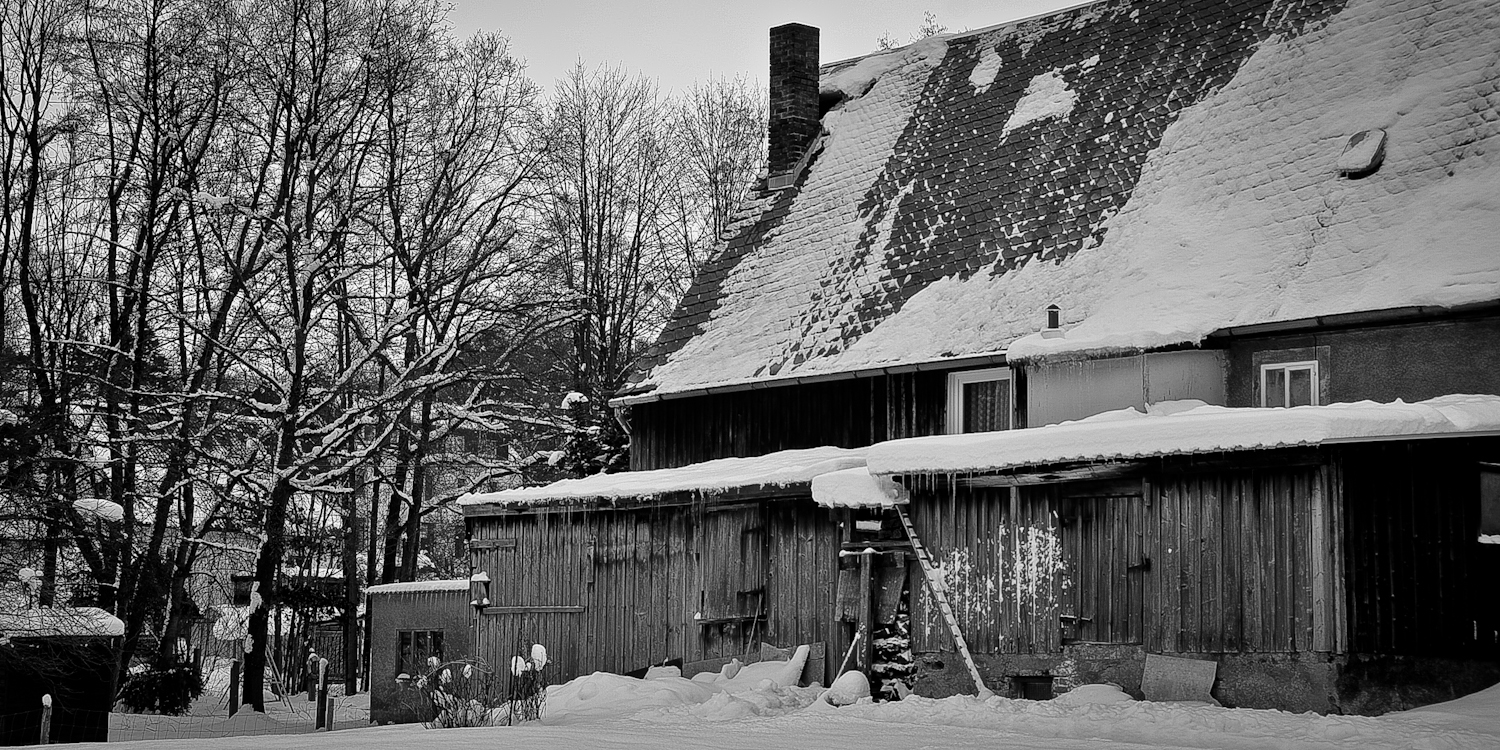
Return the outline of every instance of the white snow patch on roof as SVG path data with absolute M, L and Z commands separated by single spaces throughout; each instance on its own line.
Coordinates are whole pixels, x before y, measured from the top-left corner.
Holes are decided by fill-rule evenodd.
M 908 64 L 913 57 L 926 59 L 934 55 L 940 59 L 946 50 L 947 41 L 953 34 L 939 34 L 918 41 L 906 46 L 869 55 L 820 77 L 820 95 L 842 95 L 848 98 L 860 97 L 884 75 Z
M 1370 401 L 1289 408 L 1233 408 L 1178 402 L 1148 407 L 1149 415 L 1130 408 L 1108 412 L 1085 419 L 1030 429 L 904 439 L 878 444 L 869 449 L 869 471 L 880 474 L 985 472 L 1076 461 L 1098 461 L 1213 452 L 1270 449 L 1364 439 L 1500 430 L 1500 395 L 1448 395 L 1412 404 L 1399 401 L 1383 404 Z
M 91 516 L 104 520 L 117 523 L 123 521 L 125 514 L 122 506 L 109 500 L 96 498 L 79 498 L 73 502 L 74 508 L 82 515 L 86 517 Z
M 0 612 L 0 635 L 6 638 L 43 637 L 118 637 L 124 635 L 124 624 L 120 619 L 102 609 L 95 607 L 58 608 L 43 607 L 10 612 Z
M 906 504 L 909 498 L 905 490 L 899 484 L 885 477 L 872 476 L 865 467 L 841 470 L 813 477 L 811 488 L 813 499 L 818 505 L 826 507 L 869 508 L 887 508 L 899 504 Z
M 866 449 L 818 448 L 782 451 L 758 457 L 719 459 L 676 468 L 601 474 L 584 478 L 563 480 L 541 487 L 520 488 L 463 496 L 458 501 L 461 506 L 496 504 L 530 505 L 559 501 L 651 497 L 674 492 L 691 491 L 713 493 L 748 487 L 781 487 L 811 482 L 815 476 L 838 470 L 864 466 Z
M 1001 135 L 1002 139 L 1011 132 L 1030 123 L 1051 118 L 1067 118 L 1077 101 L 1077 95 L 1070 89 L 1058 70 L 1054 69 L 1033 78 L 1002 129 Z
M 426 592 L 453 591 L 468 591 L 470 583 L 469 579 L 443 579 L 439 580 L 400 582 L 376 585 L 368 587 L 364 592 L 368 594 L 415 593 Z
M 1002 59 L 995 45 L 987 43 L 981 46 L 979 59 L 969 77 L 969 82 L 975 89 L 975 95 L 985 93 L 994 82 L 996 77 L 1002 66 Z

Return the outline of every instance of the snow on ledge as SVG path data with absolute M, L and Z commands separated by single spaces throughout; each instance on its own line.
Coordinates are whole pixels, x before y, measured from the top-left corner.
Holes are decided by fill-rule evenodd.
M 43 607 L 13 612 L 0 612 L 0 637 L 8 638 L 43 637 L 119 637 L 124 635 L 124 625 L 121 620 L 102 609 L 96 607 L 52 608 Z
M 834 508 L 888 508 L 909 502 L 909 496 L 904 487 L 886 477 L 872 476 L 866 468 L 859 467 L 822 474 L 813 478 L 811 488 L 813 499 L 820 506 Z
M 486 505 L 541 505 L 559 502 L 652 497 L 674 492 L 691 491 L 714 493 L 749 487 L 783 487 L 810 482 L 819 475 L 839 470 L 864 466 L 866 449 L 819 448 L 781 451 L 758 457 L 718 459 L 677 468 L 595 475 L 584 478 L 563 480 L 540 487 L 518 488 L 489 493 L 464 495 L 458 502 L 463 507 Z
M 468 591 L 470 584 L 469 579 L 443 579 L 438 580 L 403 582 L 376 585 L 368 587 L 364 592 L 368 594 L 413 593 L 451 591 Z
M 1149 406 L 1147 414 L 1131 408 L 1102 413 L 1082 420 L 1029 429 L 903 439 L 872 446 L 868 459 L 869 471 L 879 474 L 930 474 L 996 471 L 1019 467 L 1079 461 L 1095 461 L 1214 452 L 1269 449 L 1373 439 L 1500 430 L 1500 395 L 1450 395 L 1410 404 L 1401 401 L 1385 404 L 1370 401 L 1289 408 L 1229 408 L 1194 402 L 1166 402 Z

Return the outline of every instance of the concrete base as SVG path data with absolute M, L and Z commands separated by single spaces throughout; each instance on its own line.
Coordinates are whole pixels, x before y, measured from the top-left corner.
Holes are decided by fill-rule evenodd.
M 1245 653 L 1241 654 L 1166 654 L 1175 657 L 1213 660 L 1219 664 L 1212 694 L 1223 706 L 1282 710 L 1294 712 L 1342 713 L 1372 715 L 1450 700 L 1500 682 L 1500 661 L 1460 660 L 1406 657 L 1335 656 L 1310 653 L 1269 654 Z M 1001 696 L 1022 698 L 1019 678 L 1051 677 L 1054 696 L 1083 684 L 1113 683 L 1140 700 L 1145 651 L 1138 645 L 1103 644 L 1071 644 L 1055 654 L 975 654 L 977 666 L 987 686 Z M 917 653 L 914 692 L 931 698 L 974 693 L 972 681 L 958 654 L 951 652 Z

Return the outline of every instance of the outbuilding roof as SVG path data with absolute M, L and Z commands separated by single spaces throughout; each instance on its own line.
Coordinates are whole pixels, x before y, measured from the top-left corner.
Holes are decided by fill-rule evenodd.
M 509 489 L 495 492 L 465 495 L 457 501 L 467 515 L 479 515 L 498 509 L 523 509 L 529 507 L 594 503 L 608 504 L 626 500 L 646 502 L 675 493 L 695 493 L 702 497 L 748 490 L 806 490 L 816 476 L 839 470 L 864 466 L 866 448 L 820 447 L 776 452 L 757 457 L 717 459 L 681 467 L 597 475 L 576 479 L 565 479 L 545 486 Z
M 1004 353 L 1013 359 L 1138 350 L 1193 343 L 1222 328 L 1416 306 L 1446 308 L 1500 300 L 1500 70 L 1500 14 L 1490 0 L 1217 0 L 1198 2 L 1105 0 L 1027 21 L 941 38 L 822 69 L 824 95 L 842 99 L 821 120 L 826 132 L 794 187 L 752 195 L 666 328 L 624 401 L 739 385 Z M 1044 339 L 1037 334 L 1049 304 L 1060 306 L 1064 336 Z M 1373 172 L 1348 174 L 1355 157 L 1383 160 Z

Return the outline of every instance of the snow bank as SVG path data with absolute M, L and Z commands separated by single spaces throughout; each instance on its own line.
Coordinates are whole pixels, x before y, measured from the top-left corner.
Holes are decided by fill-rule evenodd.
M 403 582 L 376 585 L 368 587 L 365 591 L 366 594 L 412 593 L 423 592 L 458 591 L 468 591 L 470 584 L 470 579 L 446 579 L 438 580 Z
M 1496 717 L 1500 717 L 1500 700 L 1484 701 L 1493 715 L 1466 725 L 1410 719 L 1412 712 L 1377 717 L 1295 714 L 1274 710 L 1241 709 L 1136 701 L 1070 703 L 1061 699 L 1037 701 L 959 696 L 937 700 L 913 696 L 898 702 L 857 705 L 839 709 L 840 720 L 846 715 L 892 724 L 918 724 L 944 728 L 965 727 L 1031 735 L 1048 740 L 1027 746 L 1067 746 L 1065 740 L 1088 740 L 1095 744 L 1126 743 L 1139 746 L 1255 750 L 1287 750 L 1315 747 L 1461 749 L 1494 748 Z
M 860 467 L 822 474 L 813 478 L 811 488 L 813 498 L 818 505 L 826 507 L 873 508 L 886 508 L 908 503 L 909 497 L 904 487 L 887 478 L 872 476 L 866 468 Z
M 22 637 L 119 637 L 124 635 L 124 626 L 121 620 L 102 609 L 96 607 L 52 608 L 43 607 L 11 612 L 0 612 L 0 638 L 6 639 Z
M 808 483 L 821 474 L 865 465 L 865 449 L 820 448 L 788 450 L 757 457 L 720 459 L 677 468 L 595 475 L 587 478 L 562 480 L 546 486 L 510 489 L 491 493 L 465 495 L 458 500 L 460 506 L 493 505 L 521 506 L 559 502 L 653 497 L 674 492 L 693 491 L 711 494 L 745 487 L 785 487 Z
M 1083 420 L 1021 430 L 904 439 L 878 444 L 869 450 L 869 471 L 879 474 L 948 473 L 1001 470 L 1016 467 L 1078 461 L 1092 461 L 1211 452 L 1266 449 L 1398 436 L 1447 434 L 1500 429 L 1500 395 L 1448 395 L 1409 405 L 1399 400 L 1385 405 L 1371 401 L 1278 409 L 1198 405 L 1180 409 L 1184 404 L 1153 405 L 1150 415 L 1131 408 L 1103 413 Z
M 653 671 L 647 680 L 602 672 L 597 672 L 548 689 L 543 724 L 565 724 L 607 722 L 633 716 L 649 710 L 656 710 L 659 716 L 687 713 L 702 720 L 719 721 L 738 719 L 807 706 L 821 691 L 817 688 L 797 688 L 796 684 L 808 658 L 809 648 L 803 644 L 788 660 L 759 662 L 719 674 L 707 673 L 696 679 L 686 679 L 665 670 Z

